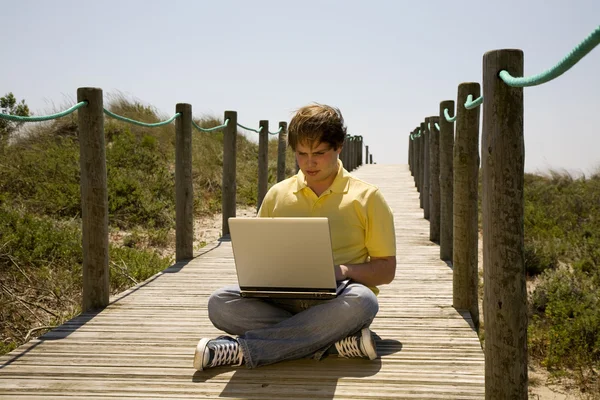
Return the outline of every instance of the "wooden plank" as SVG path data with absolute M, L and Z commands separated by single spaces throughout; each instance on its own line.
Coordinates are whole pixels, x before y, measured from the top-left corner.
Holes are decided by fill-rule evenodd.
M 407 167 L 366 164 L 355 171 L 355 175 L 379 186 L 393 210 L 397 231 L 398 264 L 395 282 L 381 288 L 379 313 L 371 327 L 378 336 L 377 345 L 381 358 L 373 361 L 340 359 L 334 356 L 321 361 L 297 360 L 251 370 L 244 368 L 220 368 L 198 373 L 192 367 L 193 352 L 199 337 L 220 335 L 207 318 L 207 298 L 215 288 L 235 282 L 235 272 L 230 241 L 210 243 L 190 261 L 177 263 L 137 286 L 110 299 L 110 305 L 98 314 L 84 314 L 0 358 L 0 397 L 23 400 L 68 398 L 117 399 L 241 398 L 246 399 L 382 399 L 386 398 L 453 399 L 480 399 L 484 397 L 484 356 L 469 313 L 452 308 L 452 269 L 439 258 L 439 247 L 429 241 L 429 226 L 419 207 L 419 197 Z

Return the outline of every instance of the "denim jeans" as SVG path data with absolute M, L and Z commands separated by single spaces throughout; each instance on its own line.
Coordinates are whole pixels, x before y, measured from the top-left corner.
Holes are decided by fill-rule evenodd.
M 370 325 L 378 311 L 377 297 L 368 287 L 357 283 L 350 283 L 343 292 L 334 299 L 325 300 L 275 299 L 246 298 L 241 296 L 238 285 L 221 288 L 212 294 L 208 303 L 209 318 L 215 327 L 232 335 L 237 335 L 247 366 L 251 368 L 283 361 L 311 356 L 319 360 L 333 343 Z

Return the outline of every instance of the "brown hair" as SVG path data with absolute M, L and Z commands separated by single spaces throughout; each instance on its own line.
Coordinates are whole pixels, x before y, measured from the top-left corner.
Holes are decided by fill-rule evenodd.
M 290 122 L 288 133 L 288 145 L 295 151 L 298 143 L 306 143 L 310 145 L 322 143 L 329 143 L 336 151 L 343 145 L 347 130 L 345 126 L 343 117 L 339 109 L 326 105 L 315 103 L 298 109 Z

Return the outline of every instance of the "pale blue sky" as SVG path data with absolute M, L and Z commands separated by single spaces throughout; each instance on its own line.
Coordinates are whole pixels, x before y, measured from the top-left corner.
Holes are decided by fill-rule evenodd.
M 0 0 L 0 26 L 3 31 L 0 94 L 12 91 L 19 99 L 23 97 L 37 115 L 75 100 L 78 86 L 100 86 L 107 94 L 121 92 L 171 115 L 177 102 L 191 102 L 195 116 L 212 115 L 222 117 L 224 110 L 237 110 L 240 124 L 257 128 L 259 119 L 269 119 L 272 132 L 281 120 L 288 121 L 296 108 L 314 101 L 334 105 L 342 110 L 350 133 L 363 135 L 378 163 L 407 163 L 408 133 L 427 116 L 437 114 L 440 100 L 455 100 L 460 82 L 482 82 L 482 57 L 486 51 L 513 47 L 525 51 L 525 75 L 536 74 L 554 65 L 600 24 L 600 0 L 416 1 L 200 1 L 183 0 L 161 1 L 62 1 Z M 597 118 L 600 113 L 600 47 L 596 49 L 564 75 L 545 85 L 525 89 L 525 134 L 526 172 L 544 171 L 551 167 L 588 173 L 600 167 L 600 131 Z

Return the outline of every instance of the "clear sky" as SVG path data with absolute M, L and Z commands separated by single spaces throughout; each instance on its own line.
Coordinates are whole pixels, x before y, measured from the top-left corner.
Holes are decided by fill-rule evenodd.
M 408 133 L 427 116 L 437 115 L 441 100 L 455 100 L 460 82 L 482 82 L 482 57 L 486 51 L 507 48 L 523 49 L 525 57 L 525 75 L 534 75 L 553 66 L 600 24 L 600 0 L 406 1 L 312 1 L 142 0 L 64 1 L 0 0 L 0 25 L 2 33 L 0 72 L 0 95 L 12 91 L 18 99 L 24 98 L 34 113 L 39 115 L 74 103 L 77 87 L 92 86 L 103 88 L 105 95 L 119 93 L 153 106 L 166 115 L 173 115 L 176 102 L 192 103 L 194 116 L 214 115 L 222 117 L 224 110 L 237 110 L 239 123 L 256 128 L 260 119 L 269 119 L 271 132 L 277 130 L 278 121 L 289 121 L 294 110 L 313 101 L 338 106 L 344 115 L 350 133 L 363 135 L 378 163 L 407 163 Z M 525 89 L 525 134 L 526 172 L 543 172 L 550 168 L 588 173 L 600 169 L 600 48 L 594 50 L 566 74 L 544 85 Z

